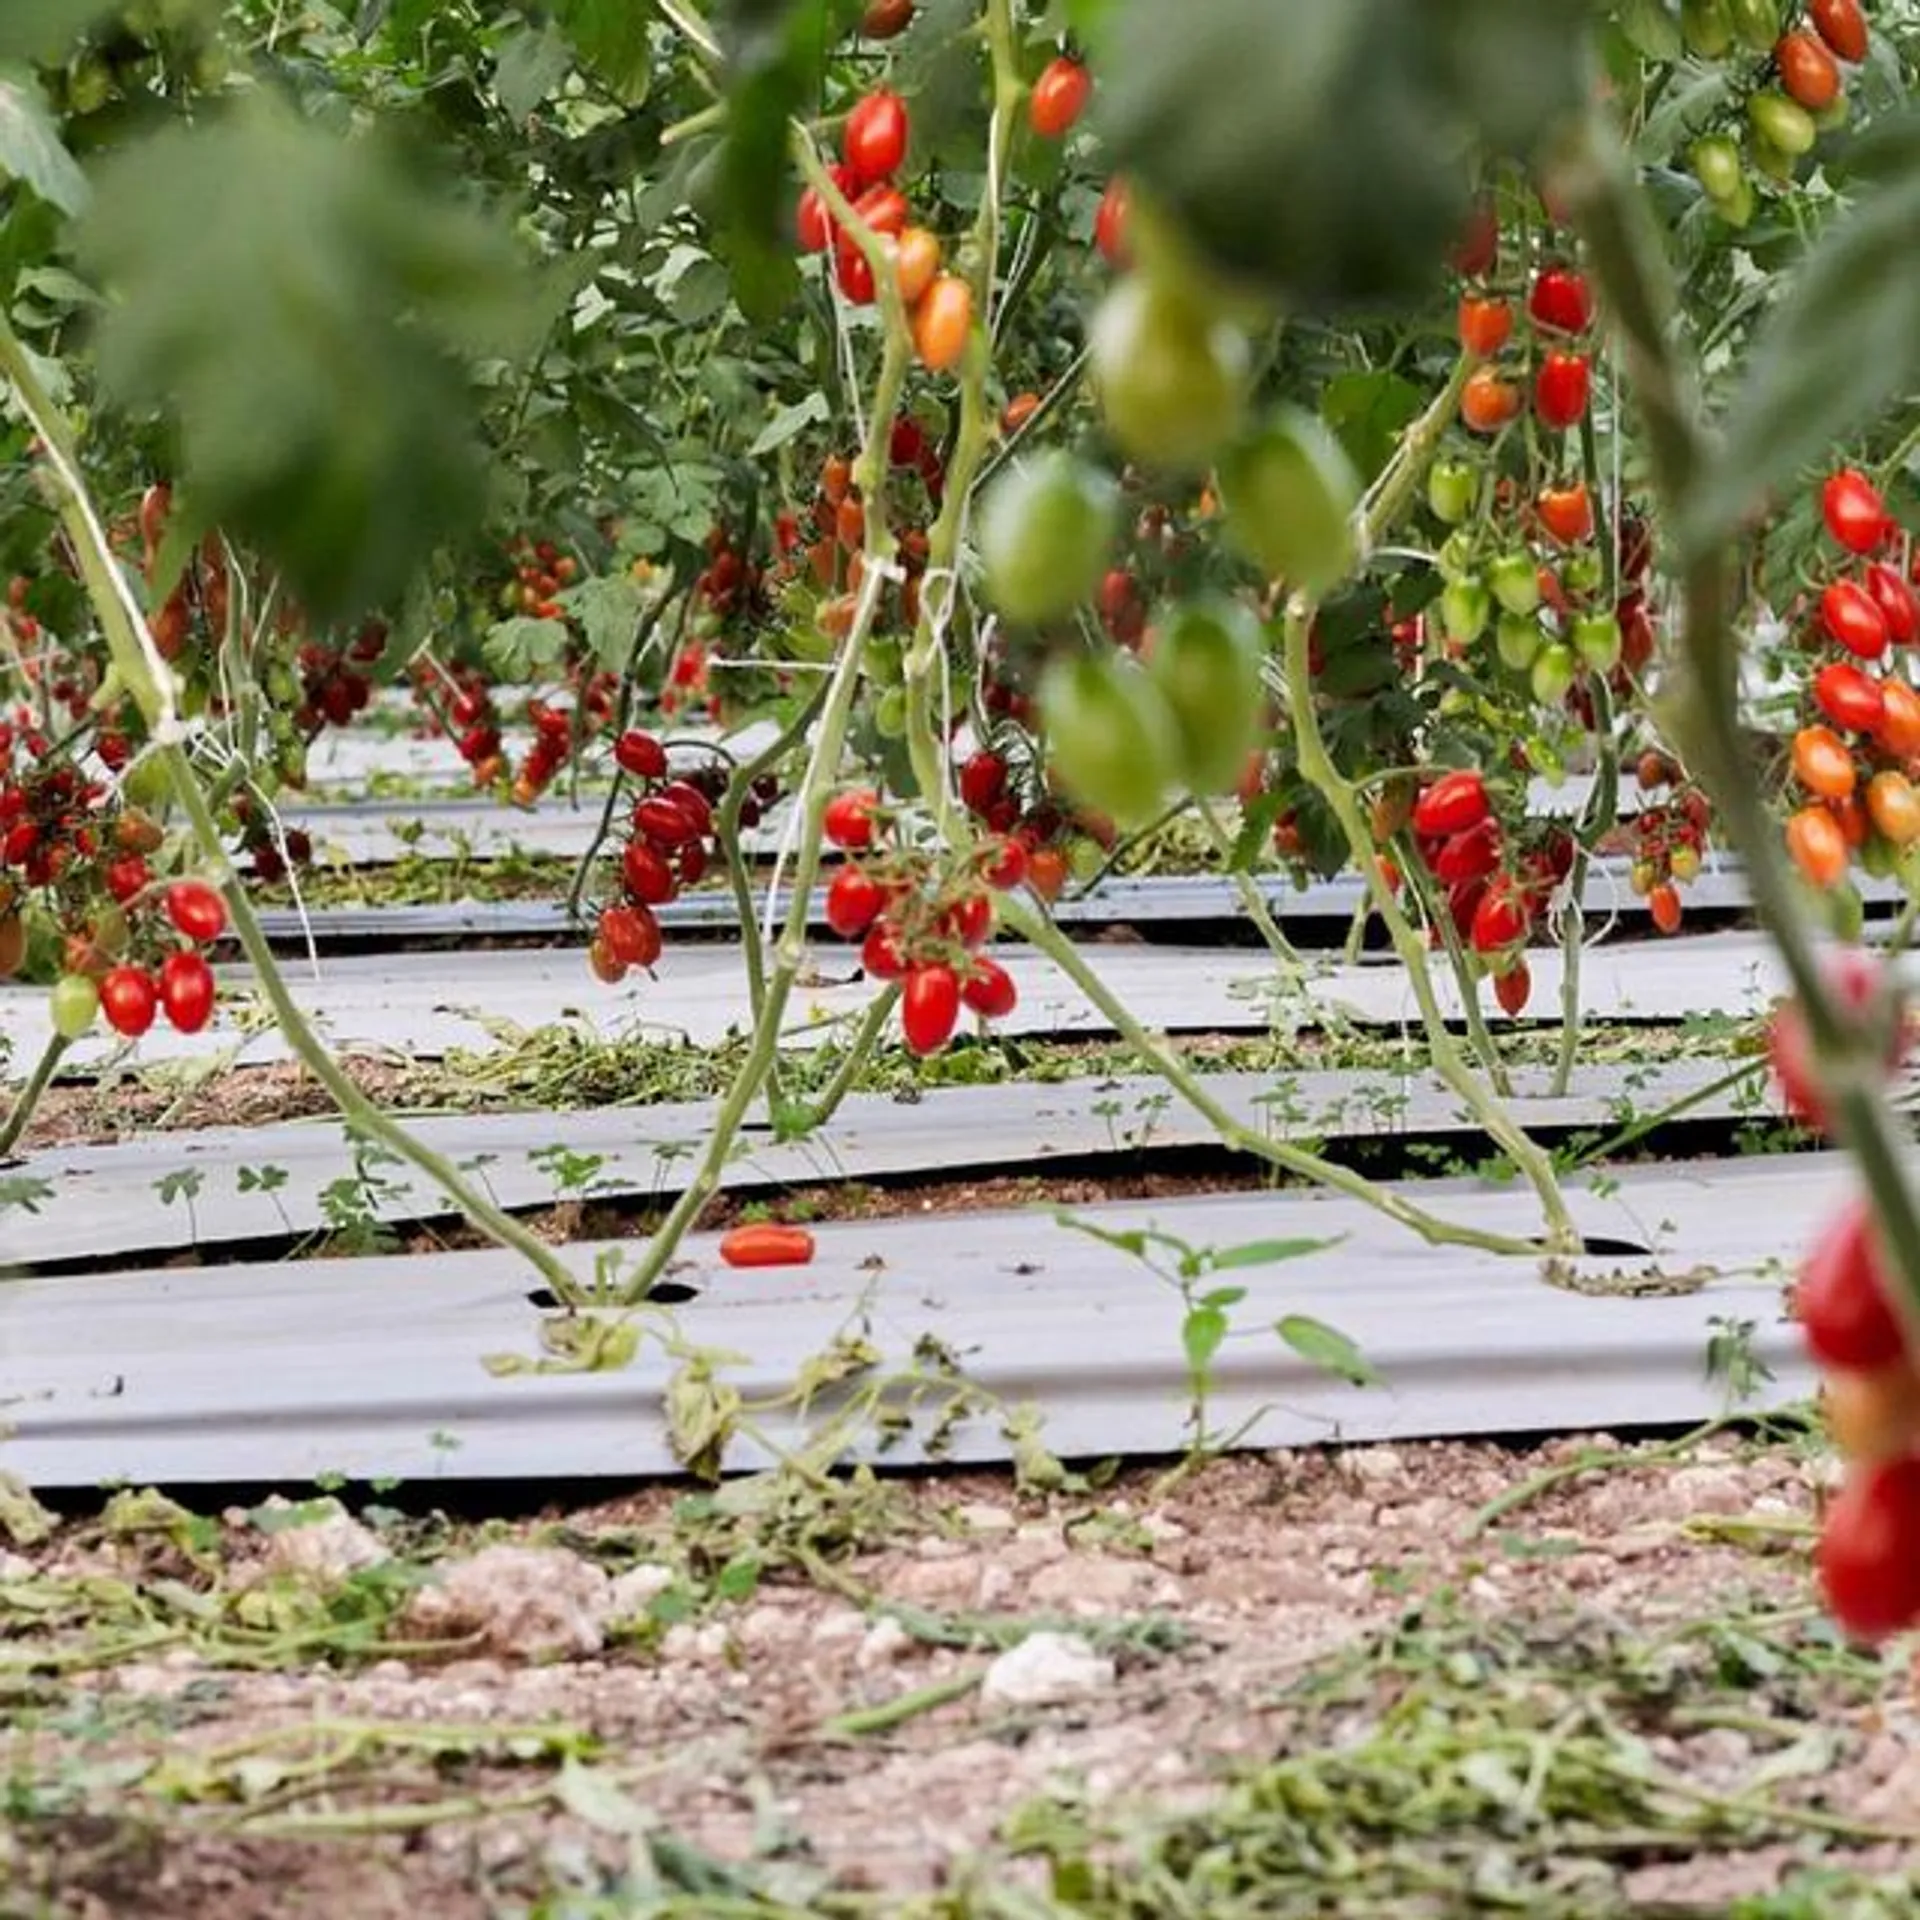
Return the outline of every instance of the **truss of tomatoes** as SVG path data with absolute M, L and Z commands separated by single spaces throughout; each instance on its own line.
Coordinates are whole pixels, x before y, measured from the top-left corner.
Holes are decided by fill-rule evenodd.
M 1790 767 L 1796 802 L 1784 825 L 1786 848 L 1799 871 L 1817 890 L 1836 891 L 1847 881 L 1856 858 L 1870 875 L 1890 875 L 1920 836 L 1920 796 L 1913 779 L 1920 757 L 1920 694 L 1898 665 L 1898 650 L 1920 643 L 1920 602 L 1897 547 L 1901 534 L 1873 483 L 1856 469 L 1840 469 L 1827 476 L 1819 496 L 1825 532 L 1852 562 L 1825 582 L 1815 599 L 1812 640 L 1827 656 L 1810 675 L 1805 697 L 1812 711 L 1791 742 Z
M 995 927 L 994 891 L 1008 891 L 1028 882 L 1028 855 L 1022 842 L 1009 836 L 988 841 L 958 870 L 894 839 L 877 791 L 857 787 L 835 794 L 824 811 L 823 830 L 829 843 L 851 857 L 831 877 L 824 902 L 827 925 L 842 939 L 859 942 L 862 970 L 872 979 L 901 984 L 899 1011 L 902 1039 L 911 1052 L 923 1057 L 940 1051 L 952 1037 L 963 1008 L 986 1020 L 1004 1019 L 1017 1006 L 1017 986 L 1006 969 L 983 950 Z
M 1831 1432 L 1848 1465 L 1845 1481 L 1823 1514 L 1816 1561 L 1820 1583 L 1832 1615 L 1849 1634 L 1869 1642 L 1920 1624 L 1920 1366 L 1894 1299 L 1897 1280 L 1880 1245 L 1868 1200 L 1860 1195 L 1831 1222 L 1803 1262 L 1794 1292 L 1794 1306 L 1808 1350 L 1824 1374 L 1823 1400 Z M 1905 1056 L 1910 1035 L 1907 1008 L 1883 963 L 1857 948 L 1845 948 L 1828 963 L 1827 983 L 1862 1045 L 1879 1053 L 1889 1075 Z M 1776 1014 L 1768 1035 L 1771 1063 L 1790 1112 L 1818 1131 L 1830 1130 L 1833 1115 L 1818 1077 L 1806 1022 L 1791 1002 Z

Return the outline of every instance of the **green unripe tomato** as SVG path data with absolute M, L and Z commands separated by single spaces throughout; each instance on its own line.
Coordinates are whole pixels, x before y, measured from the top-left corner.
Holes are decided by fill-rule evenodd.
M 1064 451 L 1053 451 L 1030 461 L 1018 461 L 994 482 L 981 506 L 978 538 L 988 600 L 1009 620 L 1035 625 L 1062 617 L 1095 592 L 1114 536 L 1120 493 L 1111 477 Z
M 1730 198 L 1714 203 L 1714 212 L 1719 219 L 1736 230 L 1744 229 L 1751 221 L 1757 209 L 1757 196 L 1751 179 L 1743 175 L 1737 192 Z
M 1727 11 L 1733 31 L 1741 46 L 1754 53 L 1771 53 L 1780 35 L 1780 10 L 1776 0 L 1727 0 Z
M 1108 431 L 1126 456 L 1154 468 L 1193 471 L 1209 466 L 1237 430 L 1243 413 L 1249 353 L 1245 335 L 1201 304 L 1144 274 L 1134 273 L 1116 282 L 1097 311 L 1089 332 L 1089 367 Z
M 1727 134 L 1716 134 L 1696 139 L 1688 153 L 1692 170 L 1701 187 L 1712 200 L 1723 203 L 1735 199 L 1746 177 L 1739 145 Z
M 1158 625 L 1147 669 L 1164 700 L 1179 739 L 1178 773 L 1183 784 L 1195 794 L 1212 795 L 1235 790 L 1262 729 L 1261 666 L 1266 644 L 1260 622 L 1245 606 L 1224 597 L 1210 597 L 1173 608 Z
M 1537 612 L 1541 602 L 1538 569 L 1530 556 L 1523 552 L 1498 555 L 1487 568 L 1487 583 L 1497 603 L 1504 612 L 1518 616 L 1529 616 Z
M 1571 553 L 1562 564 L 1561 573 L 1563 585 L 1570 594 L 1587 595 L 1598 591 L 1604 580 L 1604 564 L 1598 551 L 1590 547 Z
M 1462 529 L 1450 535 L 1436 554 L 1436 567 L 1444 581 L 1472 577 L 1476 571 L 1476 544 L 1470 531 Z
M 1813 115 L 1816 128 L 1822 135 L 1844 129 L 1851 121 L 1851 96 L 1843 91 L 1826 107 Z
M 1684 49 L 1697 59 L 1718 60 L 1730 51 L 1733 43 L 1733 26 L 1726 0 L 1682 0 L 1680 25 Z
M 1096 878 L 1107 861 L 1107 851 L 1095 840 L 1084 835 L 1073 838 L 1068 847 L 1067 860 L 1070 874 L 1077 883 L 1084 885 Z
M 1124 826 L 1144 825 L 1160 808 L 1173 782 L 1180 757 L 1180 736 L 1158 686 L 1128 656 L 1107 652 L 1098 654 L 1080 653 L 1049 664 L 1039 687 L 1039 707 L 1046 731 L 1048 763 L 1074 800 Z
M 904 680 L 904 653 L 900 641 L 892 638 L 876 638 L 869 642 L 866 660 L 868 674 L 873 683 L 883 689 L 900 687 Z
M 1544 707 L 1561 703 L 1573 685 L 1577 672 L 1577 664 L 1572 649 L 1562 642 L 1555 641 L 1543 646 L 1530 667 L 1530 685 L 1534 699 Z
M 85 1035 L 93 1025 L 99 1011 L 99 992 L 94 982 L 84 975 L 67 973 L 57 979 L 50 993 L 50 1018 L 56 1034 L 66 1041 L 76 1041 Z
M 171 798 L 171 783 L 165 766 L 156 754 L 148 754 L 135 762 L 122 776 L 121 789 L 128 803 L 150 813 L 159 813 Z
M 1760 149 L 1764 145 L 1794 159 L 1802 158 L 1817 143 L 1818 131 L 1811 113 L 1783 93 L 1769 90 L 1755 94 L 1748 102 L 1748 116 L 1757 138 L 1754 156 L 1756 165 L 1763 165 Z
M 907 732 L 908 710 L 904 686 L 892 686 L 882 692 L 874 707 L 874 726 L 883 739 L 896 740 L 903 738 Z
M 1359 478 L 1339 441 L 1316 415 L 1288 406 L 1221 458 L 1216 476 L 1230 539 L 1269 576 L 1318 595 L 1339 582 L 1352 568 L 1355 557 L 1352 517 L 1362 492 Z
M 1485 629 L 1491 614 L 1491 596 L 1485 584 L 1478 579 L 1466 578 L 1449 582 L 1442 592 L 1440 606 L 1443 629 L 1449 639 L 1460 645 L 1470 645 Z
M 1508 614 L 1501 616 L 1496 628 L 1496 647 L 1503 665 L 1516 672 L 1526 673 L 1531 667 L 1543 644 L 1544 636 L 1536 619 L 1529 615 Z
M 1611 612 L 1577 615 L 1572 624 L 1572 639 L 1574 648 L 1581 661 L 1596 674 L 1609 674 L 1620 663 L 1624 638 L 1618 621 Z
M 1478 474 L 1471 465 L 1463 461 L 1442 460 L 1435 462 L 1429 470 L 1427 484 L 1427 498 L 1429 509 L 1437 520 L 1450 527 L 1462 525 L 1472 512 L 1478 490 Z

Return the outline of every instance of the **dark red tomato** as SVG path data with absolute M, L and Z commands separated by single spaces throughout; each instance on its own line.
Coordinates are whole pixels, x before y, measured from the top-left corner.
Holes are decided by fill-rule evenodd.
M 848 865 L 837 872 L 827 888 L 823 914 L 830 929 L 841 938 L 849 940 L 862 938 L 877 919 L 886 904 L 886 891 L 872 875 L 859 865 Z
M 1531 997 L 1532 981 L 1530 970 L 1525 960 L 1517 958 L 1494 979 L 1494 991 L 1497 1002 L 1510 1017 L 1517 1017 L 1523 1012 Z
M 694 822 L 699 833 L 703 836 L 712 830 L 713 821 L 712 806 L 705 793 L 689 781 L 675 780 L 668 783 L 661 791 L 661 796 L 679 806 Z
M 981 876 L 988 886 L 1000 891 L 1010 891 L 1021 886 L 1027 878 L 1029 869 L 1029 852 L 1022 842 L 1012 837 L 1005 836 L 988 843 L 982 849 L 979 868 Z
M 1862 1198 L 1826 1230 L 1801 1269 L 1794 1300 L 1809 1351 L 1821 1365 L 1832 1370 L 1869 1371 L 1890 1365 L 1905 1354 L 1903 1331 L 1886 1292 L 1886 1274 L 1875 1237 L 1870 1203 Z
M 1866 58 L 1869 42 L 1868 24 L 1858 0 L 1810 0 L 1808 15 L 1815 29 L 1828 48 L 1840 58 L 1851 63 L 1858 63 Z
M 1454 834 L 1478 824 L 1488 816 L 1489 807 L 1483 776 L 1475 769 L 1447 772 L 1423 790 L 1413 807 L 1412 820 L 1413 831 L 1422 838 L 1435 839 Z
M 1858 555 L 1871 555 L 1884 543 L 1891 525 L 1881 495 L 1864 474 L 1852 469 L 1842 469 L 1829 476 L 1822 489 L 1822 513 L 1827 532 L 1841 546 Z
M 635 901 L 651 907 L 667 903 L 677 895 L 678 885 L 672 869 L 656 848 L 643 839 L 633 839 L 627 844 L 622 857 L 622 878 L 627 892 Z
M 111 969 L 99 983 L 100 1009 L 109 1025 L 124 1038 L 138 1039 L 152 1027 L 158 1004 L 154 980 L 143 968 L 124 964 Z
M 1466 225 L 1450 254 L 1450 264 L 1457 273 L 1469 279 L 1483 276 L 1490 272 L 1497 259 L 1499 235 L 1497 210 L 1491 198 L 1483 197 L 1475 201 Z
M 1814 698 L 1824 716 L 1837 727 L 1847 730 L 1871 732 L 1880 726 L 1885 708 L 1885 698 L 1881 684 L 1850 663 L 1834 662 L 1819 669 L 1812 681 Z
M 656 848 L 678 848 L 699 838 L 701 831 L 699 820 L 677 800 L 663 793 L 648 796 L 636 805 L 633 817 L 634 827 Z
M 1004 758 L 990 751 L 981 751 L 970 756 L 958 769 L 957 784 L 962 801 L 974 814 L 983 815 L 1002 797 L 1006 787 L 1007 769 Z
M 661 929 L 650 907 L 644 904 L 611 905 L 602 911 L 598 923 L 599 939 L 624 968 L 651 968 L 660 957 L 663 946 Z
M 1816 1558 L 1824 1601 L 1842 1629 L 1856 1639 L 1873 1641 L 1909 1628 L 1920 1615 L 1920 1459 L 1906 1456 L 1853 1466 L 1842 1489 L 1825 1510 Z
M 1768 1030 L 1769 1058 L 1789 1111 L 1819 1131 L 1827 1131 L 1831 1122 L 1826 1103 L 1813 1073 L 1811 1042 L 1798 1004 L 1788 1000 L 1776 1010 Z M 1856 1019 L 1875 1003 L 1882 990 L 1885 976 L 1881 960 L 1857 946 L 1837 949 L 1822 967 L 1829 992 L 1847 1013 Z M 1895 1010 L 1890 1023 L 1886 1057 L 1889 1073 L 1898 1066 L 1906 1051 L 1906 1023 L 1903 1005 Z
M 657 737 L 641 729 L 629 728 L 621 734 L 615 744 L 615 761 L 622 771 L 636 778 L 655 779 L 664 777 L 667 771 L 667 757 L 664 747 Z
M 719 1248 L 720 1259 L 729 1266 L 736 1268 L 761 1268 L 810 1264 L 815 1254 L 815 1238 L 806 1228 L 763 1222 L 736 1227 L 723 1236 Z
M 833 242 L 836 229 L 824 201 L 814 188 L 808 187 L 801 193 L 796 212 L 796 237 L 801 250 L 808 252 L 822 252 Z M 836 163 L 827 169 L 841 195 L 851 201 L 860 192 L 861 182 L 852 167 Z
M 871 305 L 875 297 L 875 278 L 870 262 L 858 249 L 844 239 L 836 246 L 834 263 L 836 280 L 843 295 L 855 306 Z
M 969 950 L 981 945 L 991 933 L 994 921 L 994 909 L 991 896 L 983 891 L 962 896 L 943 916 L 943 931 Z
M 1432 854 L 1430 864 L 1436 878 L 1450 888 L 1486 878 L 1496 870 L 1500 862 L 1502 841 L 1498 822 L 1488 817 L 1470 828 L 1446 838 Z
M 1018 997 L 1015 982 L 1002 966 L 986 956 L 975 956 L 969 973 L 961 989 L 963 1004 L 971 1011 L 985 1019 L 1002 1019 L 1014 1010 Z
M 1063 55 L 1051 60 L 1035 82 L 1029 102 L 1029 122 L 1036 134 L 1047 139 L 1060 139 L 1076 124 L 1084 110 L 1092 89 L 1091 77 L 1082 63 Z
M 198 944 L 208 944 L 217 939 L 226 928 L 227 914 L 224 902 L 216 890 L 204 882 L 188 880 L 174 883 L 167 891 L 166 904 L 169 920 L 182 935 Z
M 105 877 L 108 891 L 114 900 L 123 906 L 144 891 L 150 880 L 150 870 L 145 859 L 137 855 L 125 855 L 108 862 Z
M 211 1018 L 216 998 L 216 984 L 212 970 L 203 956 L 195 951 L 176 951 L 168 956 L 161 968 L 159 979 L 159 1001 L 169 1023 L 182 1034 L 196 1033 L 205 1028 Z
M 950 1039 L 958 1019 L 960 1004 L 959 980 L 953 969 L 941 963 L 914 966 L 908 973 L 902 993 L 900 1012 L 903 1039 L 911 1052 L 924 1057 L 938 1051 Z
M 1563 431 L 1578 425 L 1588 411 L 1591 384 L 1589 359 L 1585 354 L 1554 350 L 1544 357 L 1535 381 L 1534 398 L 1536 416 L 1549 428 Z
M 874 811 L 878 804 L 878 795 L 871 787 L 843 791 L 829 799 L 823 818 L 823 827 L 826 838 L 842 851 L 861 851 L 871 846 L 874 838 Z
M 1529 917 L 1521 893 L 1509 882 L 1491 884 L 1477 905 L 1471 926 L 1470 941 L 1475 951 L 1484 954 L 1498 953 L 1522 940 L 1528 931 Z
M 1116 177 L 1108 182 L 1097 210 L 1094 231 L 1096 247 L 1105 261 L 1112 267 L 1124 267 L 1129 261 L 1127 238 L 1129 202 L 1129 191 L 1124 181 Z
M 1866 570 L 1865 583 L 1867 591 L 1884 618 L 1892 645 L 1912 645 L 1920 636 L 1920 603 L 1898 569 L 1885 563 L 1875 563 Z
M 1529 296 L 1529 312 L 1535 324 L 1543 329 L 1568 334 L 1583 334 L 1593 322 L 1593 303 L 1591 291 L 1584 274 L 1570 268 L 1557 266 L 1545 269 L 1536 277 Z
M 1865 659 L 1876 659 L 1885 654 L 1891 638 L 1886 617 L 1867 590 L 1849 579 L 1832 582 L 1822 593 L 1820 604 L 1821 622 L 1829 637 L 1852 654 Z
M 906 961 L 900 946 L 898 929 L 891 921 L 881 920 L 874 924 L 867 934 L 861 949 L 861 965 L 864 972 L 872 978 L 884 981 L 899 980 L 906 972 Z
M 845 161 L 862 187 L 891 177 L 904 162 L 909 130 L 905 105 L 899 95 L 881 88 L 861 99 L 849 113 L 843 129 L 842 150 Z

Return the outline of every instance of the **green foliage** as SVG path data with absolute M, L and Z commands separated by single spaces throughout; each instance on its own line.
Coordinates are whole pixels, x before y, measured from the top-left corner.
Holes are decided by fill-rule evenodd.
M 89 194 L 86 179 L 71 157 L 50 114 L 44 93 L 29 75 L 0 76 L 0 180 L 8 176 L 20 180 L 51 205 L 68 214 L 79 213 Z
M 1491 0 L 1288 0 L 1209 0 L 1206 6 L 1170 7 L 1161 0 L 1119 0 L 1098 113 L 1116 163 L 1166 207 L 1219 271 L 1296 307 L 1343 312 L 1409 303 L 1434 291 L 1443 254 L 1462 226 L 1472 191 L 1476 130 L 1493 149 L 1526 153 L 1553 118 L 1579 100 L 1585 0 L 1546 0 L 1520 9 Z
M 429 552 L 474 530 L 488 498 L 470 376 L 459 355 L 524 353 L 546 316 L 524 261 L 503 228 L 436 188 L 396 149 L 374 139 L 340 139 L 262 95 L 206 127 L 173 127 L 101 168 L 96 202 L 77 232 L 80 259 L 114 295 L 96 340 L 100 375 L 109 392 L 129 406 L 163 408 L 177 431 L 185 479 L 206 519 L 255 544 L 281 567 L 300 600 L 321 618 L 347 616 L 397 596 Z

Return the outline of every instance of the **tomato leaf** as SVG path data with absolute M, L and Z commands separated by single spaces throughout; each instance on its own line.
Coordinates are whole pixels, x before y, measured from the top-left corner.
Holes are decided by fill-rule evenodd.
M 1286 1344 L 1308 1362 L 1358 1387 L 1382 1384 L 1382 1378 L 1350 1339 L 1328 1324 L 1310 1316 L 1289 1314 L 1276 1323 L 1275 1330 Z
M 1834 219 L 1811 249 L 1797 278 L 1758 330 L 1748 355 L 1745 377 L 1729 405 L 1721 454 L 1689 509 L 1681 533 L 1694 549 L 1724 539 L 1769 491 L 1784 486 L 1920 379 L 1920 278 L 1912 268 L 1913 235 L 1920 224 L 1920 115 L 1909 114 L 1861 144 L 1861 169 L 1881 177 L 1848 212 Z
M 825 422 L 831 417 L 831 409 L 825 395 L 816 389 L 782 408 L 754 440 L 746 452 L 749 459 L 758 458 L 788 443 L 808 426 Z
M 116 155 L 99 170 L 94 203 L 76 231 L 79 262 L 116 296 L 96 335 L 103 388 L 125 406 L 162 410 L 177 433 L 182 477 L 209 519 L 273 559 L 308 612 L 328 621 L 394 600 L 430 552 L 470 535 L 487 503 L 468 357 L 512 358 L 536 343 L 549 315 L 541 286 L 508 230 L 424 180 L 418 163 L 376 137 L 348 140 L 294 114 L 263 91 L 218 121 L 171 128 Z
M 510 37 L 500 48 L 494 75 L 494 87 L 502 105 L 514 120 L 524 120 L 548 99 L 573 68 L 573 50 L 560 30 L 550 23 L 543 28 L 528 28 Z
M 647 0 L 557 0 L 552 11 L 583 65 L 630 106 L 646 100 L 654 61 L 650 28 L 655 9 Z
M 1364 479 L 1370 480 L 1384 468 L 1398 444 L 1402 429 L 1422 410 L 1423 394 L 1417 386 L 1389 369 L 1342 373 L 1329 382 L 1321 396 L 1320 411 Z
M 1276 1264 L 1326 1250 L 1339 1244 L 1339 1239 L 1323 1240 L 1294 1238 L 1259 1241 L 1210 1251 L 1207 1263 L 1209 1271 L 1223 1272 Z
M 8 0 L 0 10 L 0 60 L 27 59 L 50 61 L 63 55 L 73 40 L 96 21 L 121 10 L 121 0 Z
M 66 148 L 38 84 L 22 73 L 0 78 L 0 178 L 9 175 L 25 183 L 46 202 L 71 215 L 81 212 L 89 193 L 86 179 Z
M 1229 1324 L 1226 1314 L 1218 1308 L 1202 1306 L 1193 1309 L 1185 1316 L 1182 1326 L 1182 1344 L 1189 1369 L 1194 1375 L 1204 1374 L 1229 1331 Z

